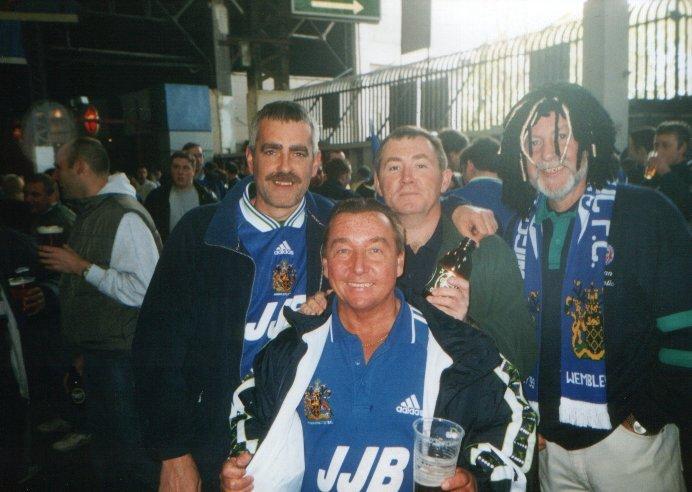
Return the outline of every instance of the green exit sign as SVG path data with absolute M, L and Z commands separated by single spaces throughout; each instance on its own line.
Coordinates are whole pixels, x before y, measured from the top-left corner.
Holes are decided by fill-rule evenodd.
M 293 15 L 305 17 L 313 17 L 327 20 L 342 21 L 379 22 L 380 18 L 380 0 L 291 0 L 291 10 Z

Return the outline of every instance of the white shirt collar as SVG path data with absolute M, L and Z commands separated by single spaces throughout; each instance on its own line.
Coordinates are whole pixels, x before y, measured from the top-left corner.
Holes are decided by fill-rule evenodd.
M 271 217 L 263 213 L 255 208 L 251 201 L 250 194 L 250 186 L 255 184 L 251 182 L 246 187 L 240 200 L 240 209 L 244 219 L 261 232 L 266 232 L 283 227 L 280 223 Z M 295 211 L 283 222 L 283 226 L 298 228 L 303 226 L 305 219 L 305 198 L 304 196 Z
M 479 176 L 470 180 L 469 183 L 476 181 L 486 180 L 496 182 L 502 184 L 502 180 L 498 178 L 489 176 Z

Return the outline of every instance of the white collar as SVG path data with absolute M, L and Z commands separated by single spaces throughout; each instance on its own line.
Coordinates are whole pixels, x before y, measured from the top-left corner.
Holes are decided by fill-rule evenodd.
M 483 181 L 481 180 L 496 182 L 502 184 L 502 180 L 499 178 L 488 176 L 477 176 L 479 177 L 475 177 L 468 182 L 467 184 L 471 183 L 475 181 Z
M 282 225 L 278 221 L 256 209 L 251 202 L 250 193 L 250 186 L 255 184 L 253 182 L 249 182 L 245 189 L 239 203 L 241 212 L 245 220 L 261 232 L 267 232 L 275 229 L 279 229 Z M 303 226 L 305 219 L 305 197 L 303 197 L 300 203 L 294 212 L 283 222 L 283 226 L 299 228 Z

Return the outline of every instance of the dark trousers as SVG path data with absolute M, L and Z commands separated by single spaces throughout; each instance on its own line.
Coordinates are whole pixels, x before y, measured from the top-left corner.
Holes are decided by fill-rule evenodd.
M 154 489 L 159 471 L 157 464 L 148 455 L 142 445 L 139 418 L 134 401 L 134 384 L 130 352 L 102 351 L 84 351 L 84 386 L 86 394 L 86 416 L 85 431 L 93 433 L 92 450 L 92 460 L 95 471 L 101 479 L 102 490 L 127 491 L 140 491 Z
M 15 483 L 21 476 L 25 460 L 25 449 L 24 434 L 26 430 L 26 421 L 28 409 L 28 401 L 19 396 L 19 391 L 9 367 L 0 367 L 0 490 L 11 490 Z
M 31 400 L 33 408 L 39 408 L 49 415 L 38 415 L 39 421 L 55 417 L 56 407 L 60 407 L 64 399 L 64 392 L 62 386 L 63 367 L 61 354 L 60 337 L 59 333 L 55 328 L 45 324 L 35 323 L 34 325 L 25 327 L 22 332 L 22 345 L 28 380 Z

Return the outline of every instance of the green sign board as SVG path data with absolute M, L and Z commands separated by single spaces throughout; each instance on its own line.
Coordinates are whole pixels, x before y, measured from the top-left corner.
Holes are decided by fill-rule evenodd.
M 327 20 L 340 21 L 373 22 L 379 22 L 380 18 L 380 0 L 291 0 L 291 11 L 293 15 L 304 17 L 313 17 Z

